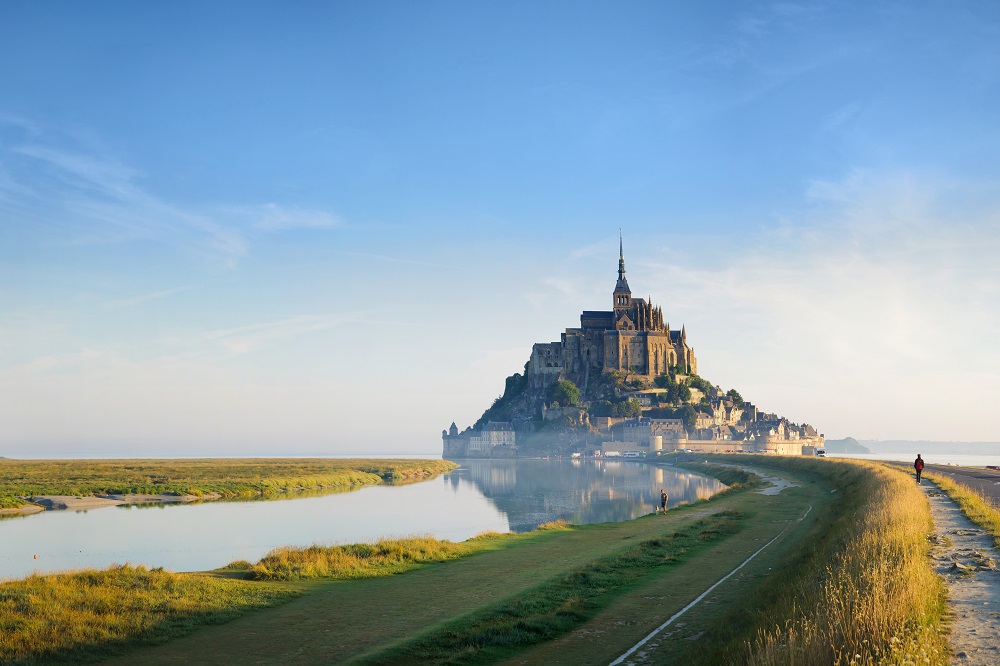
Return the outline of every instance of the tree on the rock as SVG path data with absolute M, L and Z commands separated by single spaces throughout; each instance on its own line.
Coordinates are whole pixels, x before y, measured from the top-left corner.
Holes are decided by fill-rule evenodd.
M 562 406 L 575 406 L 579 404 L 580 393 L 579 389 L 572 381 L 566 380 L 559 380 L 551 386 L 548 392 L 548 398 L 549 402 L 557 402 Z
M 738 407 L 742 408 L 744 406 L 745 402 L 739 392 L 735 389 L 731 389 L 727 392 L 727 396 L 733 400 L 734 404 Z

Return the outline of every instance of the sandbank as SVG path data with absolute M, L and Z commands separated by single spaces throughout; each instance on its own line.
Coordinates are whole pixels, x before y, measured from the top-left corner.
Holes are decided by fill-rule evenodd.
M 191 495 L 157 494 L 118 494 L 79 496 L 57 495 L 43 495 L 20 498 L 31 503 L 17 508 L 2 510 L 0 513 L 23 514 L 29 514 L 47 510 L 64 510 L 83 511 L 111 506 L 146 504 L 167 504 L 186 503 L 221 499 L 221 495 L 217 493 L 206 493 L 200 496 Z

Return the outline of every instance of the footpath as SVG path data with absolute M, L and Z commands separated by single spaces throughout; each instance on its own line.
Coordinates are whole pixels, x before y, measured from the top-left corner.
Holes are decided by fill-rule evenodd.
M 964 516 L 956 503 L 931 483 L 923 483 L 922 487 L 929 500 L 936 532 L 932 552 L 937 573 L 943 577 L 948 589 L 948 602 L 951 618 L 953 663 L 972 666 L 994 666 L 1000 663 L 1000 572 L 997 561 L 1000 555 L 994 547 L 992 537 Z

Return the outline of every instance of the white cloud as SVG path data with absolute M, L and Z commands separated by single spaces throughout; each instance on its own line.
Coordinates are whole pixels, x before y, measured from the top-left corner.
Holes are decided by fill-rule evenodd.
M 671 286 L 663 306 L 675 329 L 685 319 L 704 374 L 714 381 L 735 386 L 762 406 L 835 433 L 859 436 L 989 440 L 996 432 L 975 396 L 992 395 L 1000 381 L 1000 351 L 989 337 L 1000 325 L 997 295 L 1000 290 L 1000 217 L 993 208 L 967 205 L 975 185 L 965 186 L 916 174 L 880 174 L 857 170 L 838 182 L 814 182 L 806 189 L 810 206 L 788 214 L 779 225 L 746 244 L 732 257 L 695 238 L 686 256 L 674 256 L 669 263 L 650 263 L 654 284 Z
M 342 225 L 340 219 L 336 216 L 324 211 L 282 206 L 274 203 L 268 203 L 260 206 L 237 209 L 253 220 L 253 227 L 265 231 L 280 231 L 294 229 L 327 229 Z
M 191 286 L 184 286 L 174 288 L 154 291 L 127 298 L 113 300 L 106 303 L 106 307 L 111 308 L 126 308 L 165 298 L 180 293 L 190 290 Z
M 218 342 L 231 354 L 236 355 L 245 354 L 256 350 L 267 343 L 287 338 L 329 329 L 343 322 L 353 320 L 355 315 L 334 317 L 330 316 L 303 315 L 284 319 L 205 332 L 201 336 L 204 340 Z
M 341 219 L 328 211 L 271 203 L 260 205 L 220 205 L 202 208 L 171 202 L 153 193 L 141 183 L 149 178 L 106 152 L 86 147 L 82 148 L 73 140 L 56 132 L 27 131 L 23 123 L 12 126 L 24 129 L 19 139 L 0 147 L 0 167 L 12 156 L 29 159 L 32 166 L 13 171 L 7 166 L 0 170 L 0 201 L 23 220 L 31 219 L 32 211 L 44 210 L 48 224 L 59 224 L 65 231 L 64 243 L 76 245 L 107 244 L 143 240 L 169 244 L 182 250 L 211 255 L 231 267 L 248 254 L 254 234 L 301 229 L 327 229 L 341 226 Z

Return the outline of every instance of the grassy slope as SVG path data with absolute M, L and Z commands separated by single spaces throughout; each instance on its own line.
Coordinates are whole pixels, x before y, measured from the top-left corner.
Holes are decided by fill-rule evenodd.
M 400 577 L 330 582 L 318 581 L 307 584 L 308 594 L 285 605 L 250 615 L 223 626 L 206 628 L 186 638 L 158 647 L 142 650 L 129 657 L 147 663 L 180 663 L 188 659 L 202 662 L 250 659 L 266 663 L 295 663 L 338 662 L 388 646 L 459 617 L 520 594 L 627 549 L 642 540 L 668 536 L 698 521 L 704 512 L 720 510 L 740 504 L 740 495 L 732 494 L 712 502 L 670 512 L 665 518 L 652 516 L 622 523 L 611 523 L 536 532 L 500 542 L 499 549 L 443 564 L 429 564 Z M 706 551 L 707 547 L 691 549 L 691 555 Z M 128 658 L 113 663 L 129 663 Z
M 835 663 L 838 650 L 857 650 L 859 664 L 915 656 L 908 650 L 886 653 L 900 633 L 929 648 L 932 663 L 943 663 L 938 589 L 922 575 L 926 565 L 922 497 L 909 497 L 915 485 L 899 473 L 846 463 L 773 460 L 804 483 L 773 498 L 736 491 L 705 504 L 626 522 L 538 532 L 513 538 L 489 538 L 487 552 L 443 564 L 424 565 L 400 577 L 284 584 L 280 589 L 306 591 L 290 603 L 241 617 L 226 625 L 209 627 L 165 645 L 137 651 L 112 663 L 206 663 L 210 662 L 299 663 L 338 662 L 358 657 L 375 662 L 480 663 L 509 657 L 515 662 L 607 663 L 737 565 L 788 524 L 787 534 L 677 623 L 675 632 L 650 648 L 657 663 L 743 663 L 752 653 L 755 663 Z M 739 507 L 739 525 L 695 544 L 676 542 L 705 512 Z M 561 633 L 583 622 L 582 629 L 533 648 L 523 640 Z
M 733 643 L 742 648 L 741 638 L 755 635 L 759 618 L 746 598 L 747 587 L 773 567 L 776 578 L 787 563 L 788 550 L 807 532 L 815 515 L 798 522 L 811 503 L 817 507 L 830 500 L 829 494 L 808 475 L 801 486 L 775 497 L 752 493 L 733 493 L 712 503 L 735 505 L 746 517 L 739 530 L 670 566 L 656 567 L 624 587 L 619 594 L 608 595 L 603 608 L 570 634 L 535 646 L 494 646 L 457 652 L 449 659 L 418 650 L 422 645 L 443 638 L 440 630 L 408 645 L 397 646 L 370 660 L 376 663 L 387 663 L 395 659 L 408 663 L 492 663 L 501 658 L 513 664 L 559 663 L 609 663 L 729 572 L 792 522 L 793 528 L 785 539 L 753 561 L 738 578 L 734 577 L 711 598 L 685 615 L 681 621 L 682 631 L 660 645 L 650 663 L 733 663 Z M 744 605 L 719 623 L 720 599 L 739 600 Z M 758 589 L 751 600 L 766 603 L 768 596 Z M 467 617 L 446 629 L 457 633 Z M 700 641 L 683 640 L 693 635 L 700 635 Z
M 194 626 L 228 621 L 252 609 L 280 603 L 297 593 L 292 587 L 256 583 L 200 574 L 176 574 L 159 569 L 149 570 L 142 567 L 116 566 L 103 570 L 54 575 L 37 575 L 0 585 L 0 662 L 18 664 L 82 661 L 127 650 L 144 641 L 164 641 L 190 632 Z
M 454 469 L 457 465 L 448 461 L 420 459 L 382 460 L 350 459 L 194 459 L 148 460 L 0 460 L 0 508 L 19 506 L 18 496 L 45 495 L 75 495 L 140 493 L 151 494 L 187 494 L 200 495 L 214 492 L 226 497 L 264 497 L 292 491 L 324 489 L 421 479 Z

